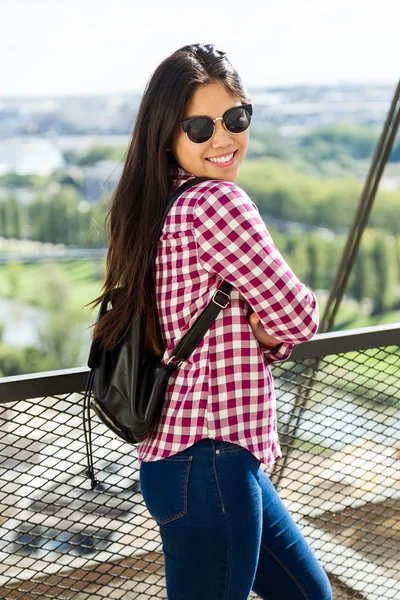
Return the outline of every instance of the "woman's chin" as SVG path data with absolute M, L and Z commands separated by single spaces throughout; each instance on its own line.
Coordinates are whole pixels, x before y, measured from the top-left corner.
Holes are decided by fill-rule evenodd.
M 239 169 L 237 165 L 235 164 L 229 167 L 225 168 L 220 168 L 214 167 L 211 163 L 211 168 L 206 168 L 206 176 L 214 179 L 218 179 L 226 181 L 234 182 L 238 175 Z

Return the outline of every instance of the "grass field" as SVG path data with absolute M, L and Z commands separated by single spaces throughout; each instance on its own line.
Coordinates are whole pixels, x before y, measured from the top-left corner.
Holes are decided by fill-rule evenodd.
M 55 263 L 51 262 L 25 263 L 16 267 L 11 263 L 0 265 L 0 296 L 10 297 L 12 287 L 11 280 L 18 272 L 18 293 L 17 297 L 21 302 L 46 308 L 51 308 L 55 305 L 51 302 L 49 290 L 51 286 L 58 287 L 60 303 L 62 294 L 67 293 L 70 298 L 70 306 L 75 310 L 83 310 L 91 317 L 94 313 L 89 307 L 83 308 L 83 305 L 100 295 L 103 282 L 102 275 L 100 279 L 96 278 L 97 271 L 102 272 L 103 265 L 99 265 L 92 260 L 63 260 Z
M 47 308 L 54 308 L 54 289 L 59 288 L 59 301 L 64 290 L 70 297 L 70 307 L 78 312 L 82 310 L 91 318 L 97 314 L 97 307 L 91 311 L 89 307 L 83 308 L 83 306 L 101 294 L 104 274 L 104 263 L 96 262 L 90 259 L 86 260 L 62 260 L 55 262 L 44 262 L 19 264 L 15 267 L 12 263 L 0 265 L 0 297 L 11 297 L 12 284 L 10 283 L 17 271 L 19 283 L 18 299 L 22 302 Z M 392 311 L 382 315 L 370 316 L 362 314 L 357 304 L 353 302 L 342 302 L 336 321 L 335 330 L 355 329 L 383 324 L 400 323 L 400 311 Z M 323 314 L 325 302 L 320 300 L 320 316 Z M 52 288 L 53 296 L 49 299 L 50 293 Z

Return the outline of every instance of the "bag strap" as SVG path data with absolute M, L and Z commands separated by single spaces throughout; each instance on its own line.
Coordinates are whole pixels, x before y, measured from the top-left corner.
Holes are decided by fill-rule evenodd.
M 209 181 L 211 179 L 204 177 L 195 177 L 181 184 L 171 195 L 168 199 L 162 216 L 160 221 L 159 226 L 153 247 L 154 249 L 154 255 L 161 236 L 165 221 L 171 208 L 180 195 L 190 188 L 201 182 L 205 181 Z
M 168 360 L 167 365 L 177 367 L 188 358 L 204 336 L 222 309 L 226 308 L 230 301 L 230 292 L 232 288 L 232 284 L 224 281 L 220 287 L 215 291 L 210 302 L 192 326 L 180 341 L 174 349 L 172 357 Z
M 230 292 L 232 288 L 232 284 L 224 281 L 220 287 L 215 291 L 210 302 L 192 326 L 186 333 L 174 349 L 172 355 L 167 364 L 171 371 L 180 366 L 192 353 L 217 317 L 221 310 L 227 307 L 230 301 Z M 178 187 L 168 199 L 164 213 L 160 223 L 155 249 L 161 236 L 164 224 L 169 211 L 179 196 L 185 191 L 199 183 L 210 179 L 203 177 L 196 177 L 185 182 Z

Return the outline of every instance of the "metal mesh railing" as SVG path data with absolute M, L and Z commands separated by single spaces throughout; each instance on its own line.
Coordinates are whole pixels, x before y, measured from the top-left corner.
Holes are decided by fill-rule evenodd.
M 91 491 L 84 475 L 85 459 L 81 420 L 82 394 L 77 392 L 4 403 L 0 407 L 0 598 L 28 600 L 55 598 L 62 600 L 141 599 L 166 598 L 162 549 L 157 526 L 146 510 L 140 490 L 136 449 L 115 440 L 102 424 L 94 420 L 93 439 L 95 467 L 102 484 L 100 491 Z M 286 362 L 273 366 L 277 396 L 280 437 L 284 455 L 268 473 L 328 574 L 333 586 L 335 599 L 400 599 L 400 350 L 397 345 L 325 356 L 318 361 Z
M 274 375 L 278 380 L 278 414 L 284 457 L 276 463 L 272 478 L 281 496 L 303 530 L 329 575 L 335 589 L 335 598 L 400 599 L 400 351 L 398 346 L 392 346 L 323 357 L 318 365 L 290 364 L 275 368 Z

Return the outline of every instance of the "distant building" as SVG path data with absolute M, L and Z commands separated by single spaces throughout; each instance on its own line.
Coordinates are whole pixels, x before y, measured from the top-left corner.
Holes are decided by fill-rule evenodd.
M 105 194 L 111 194 L 116 186 L 122 173 L 123 163 L 107 160 L 102 160 L 91 166 L 82 167 L 84 177 L 82 185 L 82 197 L 89 202 L 96 202 Z

